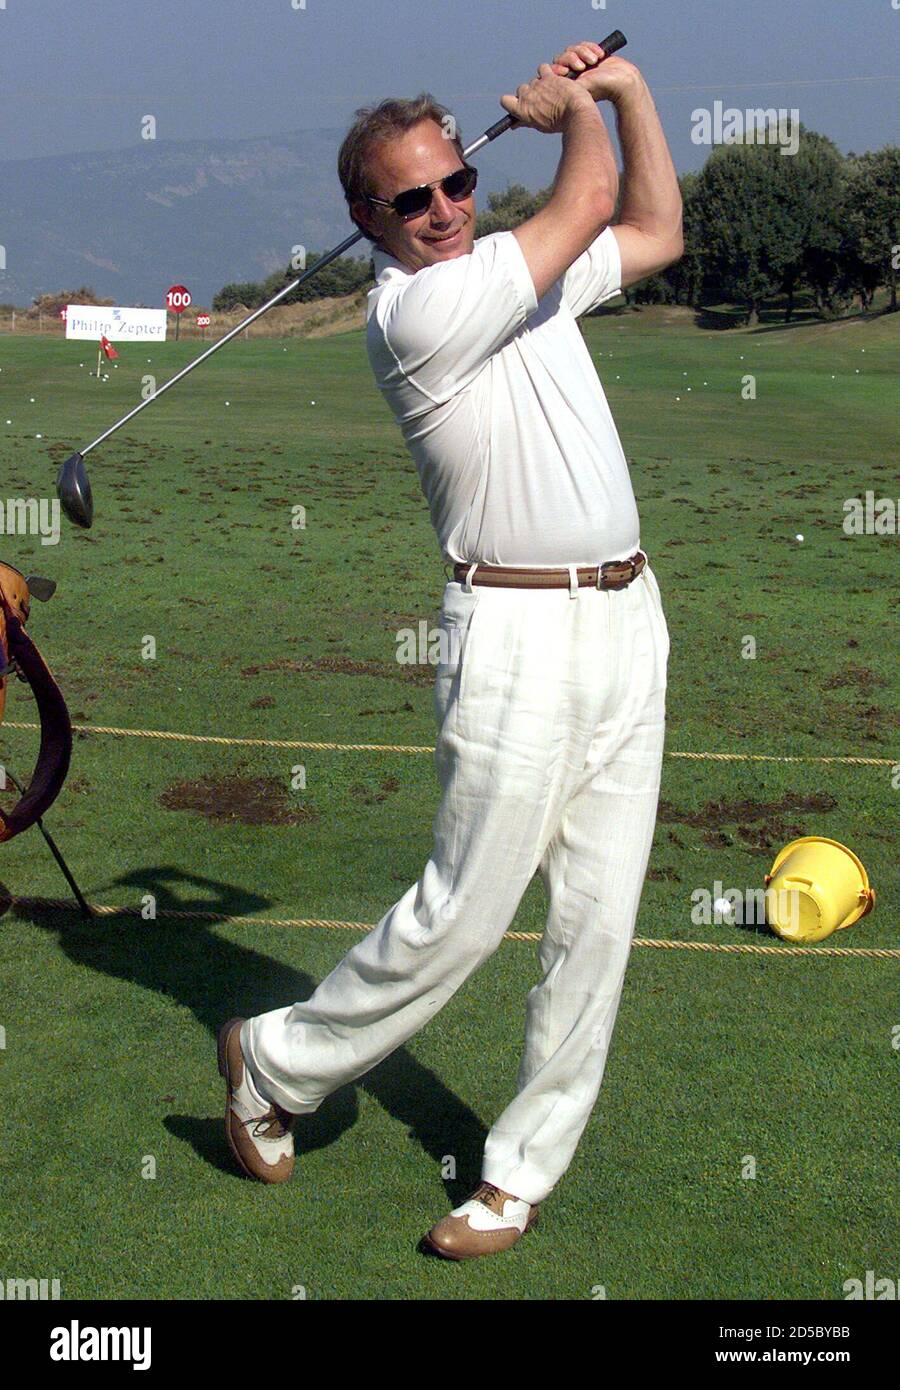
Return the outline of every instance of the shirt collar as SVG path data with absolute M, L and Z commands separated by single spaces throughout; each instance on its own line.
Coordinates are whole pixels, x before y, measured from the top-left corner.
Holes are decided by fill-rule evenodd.
M 389 278 L 388 272 L 398 272 L 402 275 L 409 277 L 413 273 L 399 261 L 381 248 L 373 245 L 372 258 L 376 282 L 380 283 L 385 279 Z

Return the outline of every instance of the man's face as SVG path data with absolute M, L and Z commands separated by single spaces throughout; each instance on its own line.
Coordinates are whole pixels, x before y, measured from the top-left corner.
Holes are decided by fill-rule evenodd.
M 450 201 L 439 185 L 433 189 L 432 206 L 424 213 L 405 221 L 392 209 L 360 202 L 354 204 L 354 213 L 379 241 L 384 250 L 413 272 L 430 265 L 471 253 L 474 244 L 475 218 L 474 193 L 459 203 Z M 442 129 L 435 121 L 427 119 L 388 142 L 381 142 L 371 151 L 370 168 L 375 195 L 388 201 L 407 189 L 435 182 L 463 166 L 453 142 L 444 137 Z

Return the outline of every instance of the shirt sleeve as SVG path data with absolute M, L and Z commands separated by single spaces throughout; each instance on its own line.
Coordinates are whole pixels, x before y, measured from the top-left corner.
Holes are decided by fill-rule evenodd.
M 575 317 L 585 313 L 605 302 L 621 292 L 621 259 L 618 244 L 611 226 L 607 227 L 572 264 L 563 276 L 563 298 Z
M 401 373 L 434 402 L 443 403 L 470 383 L 490 358 L 538 307 L 534 284 L 518 240 L 507 230 L 477 240 L 472 253 L 421 269 L 389 300 L 381 326 L 385 341 Z

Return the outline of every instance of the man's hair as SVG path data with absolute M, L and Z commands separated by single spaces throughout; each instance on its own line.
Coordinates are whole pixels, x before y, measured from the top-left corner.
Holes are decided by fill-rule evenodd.
M 352 220 L 371 242 L 377 241 L 353 215 L 352 204 L 369 196 L 378 196 L 369 168 L 372 151 L 377 144 L 391 140 L 425 120 L 431 119 L 448 132 L 448 137 L 462 160 L 463 146 L 455 118 L 426 91 L 411 99 L 387 98 L 375 106 L 357 108 L 354 122 L 344 139 L 338 155 L 338 171 Z

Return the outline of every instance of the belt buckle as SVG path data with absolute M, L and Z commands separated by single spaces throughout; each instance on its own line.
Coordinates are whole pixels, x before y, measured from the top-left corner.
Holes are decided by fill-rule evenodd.
M 618 590 L 627 586 L 635 578 L 635 563 L 632 559 L 622 561 L 606 562 L 599 567 L 597 589 L 604 587 L 602 581 L 606 578 L 606 572 L 610 570 L 617 570 L 621 571 L 623 567 L 627 567 L 628 573 L 617 580 L 610 581 L 605 587 Z

